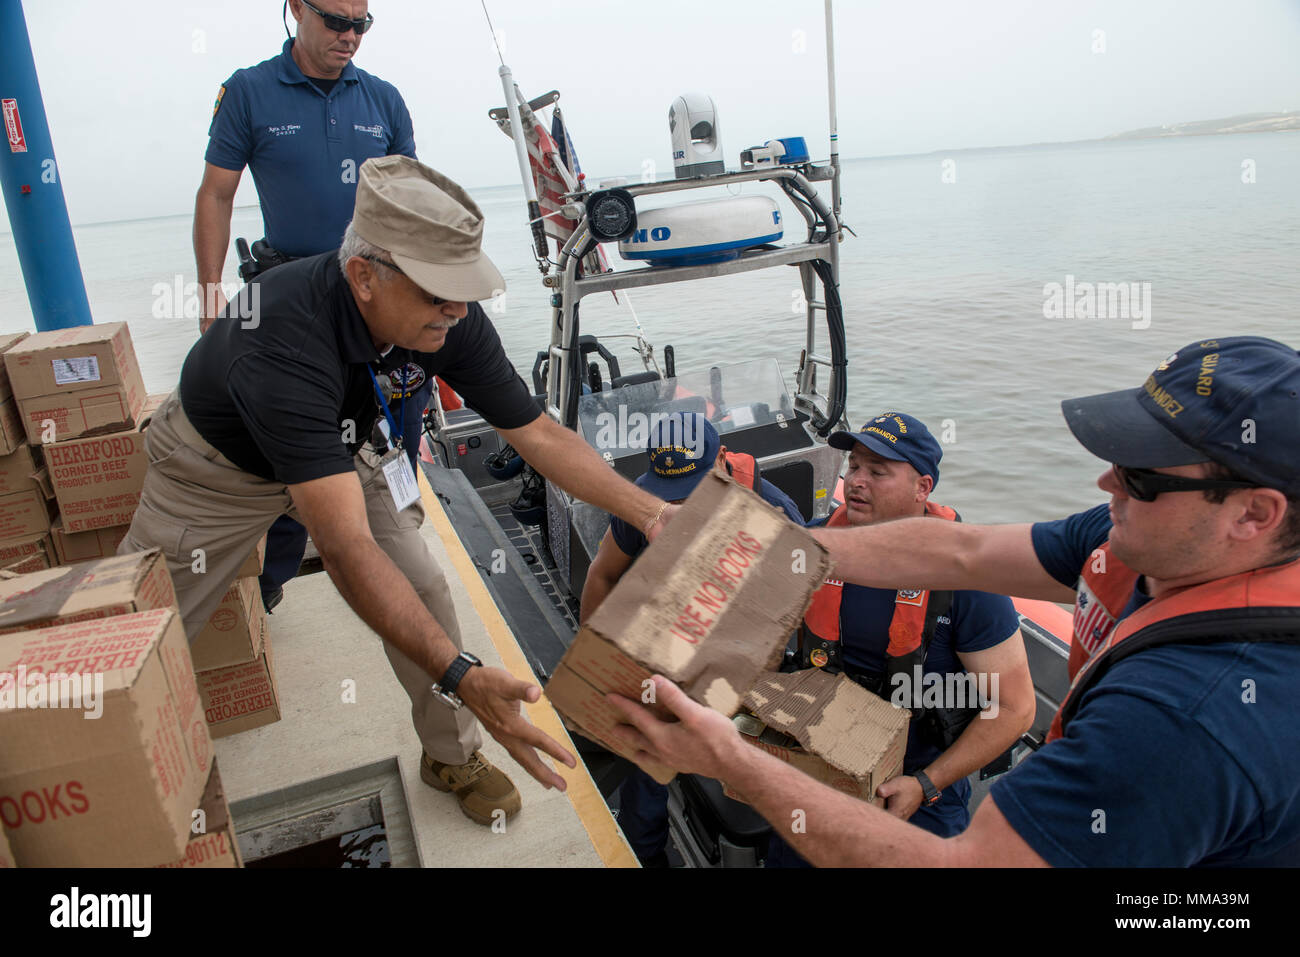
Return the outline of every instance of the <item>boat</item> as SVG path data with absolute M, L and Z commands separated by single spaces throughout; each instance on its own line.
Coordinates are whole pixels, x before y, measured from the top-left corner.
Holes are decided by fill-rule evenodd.
M 630 438 L 627 424 L 679 412 L 703 412 L 716 426 L 726 448 L 754 456 L 763 476 L 791 497 L 808 521 L 825 519 L 837 503 L 845 455 L 826 444 L 827 435 L 849 426 L 845 415 L 846 324 L 838 290 L 839 245 L 848 238 L 840 217 L 839 165 L 835 134 L 833 33 L 829 0 L 826 5 L 831 111 L 831 157 L 823 163 L 779 150 L 739 171 L 718 171 L 647 183 L 589 186 L 581 175 L 555 91 L 528 100 L 503 62 L 501 72 L 506 105 L 490 111 L 489 118 L 510 136 L 516 148 L 541 282 L 552 294 L 551 335 L 532 367 L 532 390 L 548 416 L 583 436 L 620 475 L 633 480 L 645 470 L 644 442 Z M 579 596 L 610 517 L 535 474 L 472 409 L 448 409 L 437 393 L 426 414 L 423 471 L 542 685 L 550 678 L 578 628 Z M 804 334 L 789 375 L 774 359 L 720 363 L 713 357 L 685 357 L 693 371 L 677 372 L 674 347 L 664 346 L 662 366 L 638 321 L 635 353 L 643 368 L 630 374 L 607 342 L 581 331 L 581 302 L 587 297 L 655 286 L 684 284 L 784 267 L 797 268 L 804 301 Z M 686 866 L 754 867 L 762 863 L 771 828 L 753 809 L 724 795 L 719 781 L 681 774 L 669 787 L 670 833 L 675 855 Z M 1037 698 L 1035 723 L 1016 746 L 980 772 L 973 785 L 972 808 L 981 799 L 989 781 L 1040 746 L 1067 686 L 1070 614 L 1050 602 L 1016 600 Z M 743 213 L 734 219 L 737 243 L 725 227 L 706 234 L 706 241 L 657 253 L 634 247 L 662 221 L 687 232 L 700 221 L 727 221 L 737 200 L 712 200 L 654 209 L 655 199 L 752 186 L 776 187 L 803 216 L 806 233 L 801 241 L 781 243 L 746 230 Z M 580 757 L 615 814 L 619 785 L 633 766 L 590 740 L 573 734 Z M 598 243 L 619 241 L 620 251 L 632 267 L 612 270 Z M 540 114 L 548 107 L 556 113 L 548 129 Z M 818 184 L 830 186 L 829 202 L 818 193 Z M 826 353 L 816 348 L 821 335 L 830 342 Z M 503 574 L 501 555 L 511 556 Z

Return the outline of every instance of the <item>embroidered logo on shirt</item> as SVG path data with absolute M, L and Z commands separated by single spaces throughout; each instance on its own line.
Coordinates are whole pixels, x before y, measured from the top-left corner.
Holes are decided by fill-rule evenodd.
M 227 88 L 223 85 L 220 88 L 214 103 L 212 116 L 215 117 L 219 109 L 223 98 Z
M 426 381 L 426 375 L 422 367 L 413 362 L 409 362 L 399 368 L 392 370 L 386 374 L 391 384 L 392 391 L 390 399 L 410 398 Z
M 268 126 L 267 129 L 268 134 L 279 137 L 282 136 L 294 135 L 302 128 L 300 124 L 285 124 L 277 126 Z
M 361 133 L 367 133 L 378 139 L 383 139 L 383 125 L 377 124 L 370 126 L 365 126 L 358 124 L 354 124 L 354 131 Z

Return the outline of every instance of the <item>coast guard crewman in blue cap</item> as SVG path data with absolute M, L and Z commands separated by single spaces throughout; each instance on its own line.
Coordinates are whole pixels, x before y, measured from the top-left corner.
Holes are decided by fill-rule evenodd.
M 768 503 L 782 510 L 789 519 L 801 525 L 805 522 L 793 500 L 773 484 L 761 478 L 753 457 L 726 450 L 714 425 L 699 413 L 674 413 L 653 426 L 647 448 L 649 462 L 646 472 L 635 480 L 636 485 L 668 502 L 684 501 L 713 467 L 757 492 Z M 668 836 L 667 789 L 638 769 L 634 769 L 621 785 L 619 823 L 627 839 L 644 866 L 667 866 L 666 847 Z M 588 572 L 581 600 L 580 619 L 586 622 L 648 544 L 645 535 L 615 515 Z
M 263 268 L 337 249 L 353 213 L 359 169 L 367 158 L 393 155 L 416 156 L 412 120 L 400 94 L 393 85 L 355 66 L 352 60 L 374 20 L 364 0 L 289 0 L 290 11 L 297 22 L 296 36 L 285 41 L 281 54 L 249 68 L 238 70 L 222 85 L 214 104 L 203 180 L 196 198 L 193 238 L 200 285 L 206 292 L 200 328 L 203 333 L 226 305 L 220 283 L 229 244 L 233 201 L 245 166 L 252 172 L 264 220 L 265 238 L 253 251 Z M 284 516 L 270 528 L 260 589 L 268 611 L 280 601 L 283 584 L 297 574 L 308 536 L 301 524 Z M 414 437 L 422 435 L 422 417 L 434 384 L 414 362 L 383 377 L 388 397 L 404 411 L 403 435 Z M 417 468 L 419 439 L 406 443 L 413 468 Z
M 889 812 L 941 837 L 959 834 L 969 825 L 970 774 L 998 758 L 1031 727 L 1035 711 L 1034 692 L 1017 613 L 1009 597 L 980 590 L 877 589 L 841 581 L 838 570 L 815 594 L 799 635 L 801 667 L 841 671 L 864 688 L 912 710 L 902 774 L 879 786 Z M 903 412 L 886 412 L 867 421 L 860 431 L 833 433 L 827 444 L 849 453 L 843 484 L 844 503 L 829 515 L 827 527 L 857 527 L 921 516 L 956 522 L 957 512 L 930 499 L 939 478 L 942 447 L 920 420 Z M 808 866 L 781 838 L 787 829 L 774 832 L 766 866 Z M 933 707 L 922 707 L 926 678 L 953 696 Z M 915 675 L 925 676 L 918 688 Z
M 723 779 L 746 795 L 765 818 L 786 830 L 794 809 L 803 809 L 808 831 L 788 836 L 795 849 L 817 865 L 1008 866 L 1300 866 L 1300 710 L 1294 703 L 1300 660 L 1300 353 L 1287 344 L 1259 337 L 1225 337 L 1190 343 L 1162 361 L 1139 387 L 1063 401 L 1066 422 L 1081 444 L 1108 464 L 1097 483 L 1111 501 L 1059 521 L 983 527 L 921 518 L 813 533 L 830 549 L 837 575 L 872 587 L 972 588 L 1076 604 L 1069 668 L 1073 683 L 1042 749 L 998 780 L 963 834 L 945 840 L 814 781 L 743 741 L 729 719 L 692 701 L 667 679 L 656 677 L 656 699 L 679 719 L 665 723 L 639 704 L 611 695 L 631 726 L 618 733 L 645 757 L 673 768 Z

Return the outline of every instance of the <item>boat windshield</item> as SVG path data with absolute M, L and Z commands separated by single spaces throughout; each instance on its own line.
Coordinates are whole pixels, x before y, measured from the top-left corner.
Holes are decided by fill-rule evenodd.
M 674 413 L 698 412 L 707 416 L 725 441 L 728 432 L 784 421 L 793 421 L 795 417 L 791 398 L 783 383 L 778 361 L 765 359 L 715 366 L 707 370 L 582 396 L 578 405 L 579 430 L 587 442 L 609 459 L 619 458 L 630 451 L 645 450 L 654 423 Z

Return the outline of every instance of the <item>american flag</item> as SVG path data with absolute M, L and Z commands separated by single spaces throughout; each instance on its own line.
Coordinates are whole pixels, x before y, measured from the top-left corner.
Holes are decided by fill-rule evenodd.
M 1074 617 L 1074 640 L 1078 643 L 1091 655 L 1101 646 L 1116 623 L 1116 619 L 1108 613 L 1104 605 L 1091 591 L 1086 582 L 1080 582 L 1076 600 L 1076 607 Z
M 531 173 L 536 188 L 545 234 L 555 240 L 561 248 L 577 227 L 577 222 L 563 215 L 564 195 L 581 189 L 584 177 L 578 164 L 576 151 L 557 105 L 553 111 L 551 131 L 547 131 L 537 114 L 521 102 L 520 114 Z M 598 247 L 582 261 L 587 273 L 608 272 L 608 264 L 602 249 Z M 507 118 L 497 122 L 505 134 L 510 135 L 510 124 Z

